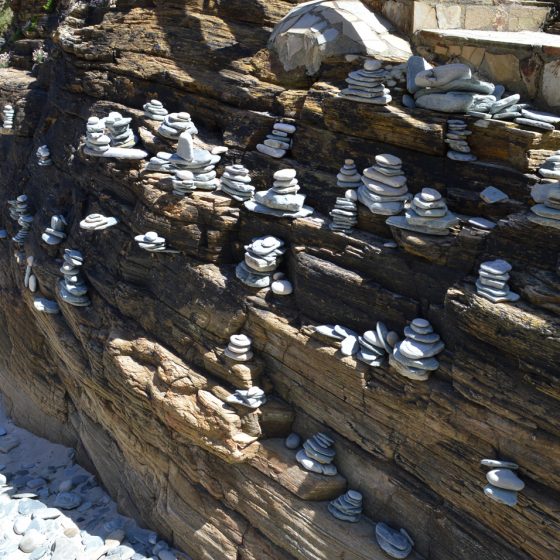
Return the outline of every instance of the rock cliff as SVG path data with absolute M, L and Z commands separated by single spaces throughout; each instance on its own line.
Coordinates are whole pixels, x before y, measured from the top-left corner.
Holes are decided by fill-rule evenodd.
M 470 144 L 479 161 L 467 164 L 446 159 L 445 118 L 429 111 L 348 103 L 335 94 L 354 63 L 337 56 L 324 60 L 320 73 L 310 78 L 303 69 L 287 72 L 266 46 L 273 27 L 297 2 L 285 0 L 119 0 L 115 8 L 99 8 L 80 3 L 57 10 L 47 42 L 50 58 L 32 74 L 22 69 L 0 69 L 0 105 L 11 103 L 16 111 L 14 129 L 0 135 L 2 222 L 12 235 L 16 227 L 9 217 L 6 202 L 25 192 L 34 213 L 33 229 L 25 244 L 42 296 L 60 301 L 61 315 L 38 314 L 9 240 L 0 240 L 0 387 L 16 420 L 37 433 L 76 447 L 82 460 L 93 466 L 122 509 L 171 540 L 196 560 L 385 559 L 374 540 L 373 521 L 406 528 L 417 543 L 412 557 L 434 560 L 552 560 L 560 549 L 560 322 L 559 231 L 529 222 L 530 189 L 540 162 L 560 147 L 560 132 L 532 132 L 507 123 L 469 120 Z M 142 104 L 156 97 L 171 111 L 189 111 L 200 131 L 200 143 L 230 148 L 221 163 L 244 163 L 258 189 L 269 188 L 274 170 L 293 166 L 316 214 L 292 221 L 250 213 L 229 197 L 199 191 L 179 200 L 156 176 L 142 173 L 142 163 L 89 157 L 82 152 L 86 120 L 116 110 L 130 117 L 145 149 L 152 154 L 169 147 L 142 113 Z M 353 157 L 363 170 L 378 153 L 401 156 L 412 193 L 430 185 L 444 193 L 453 212 L 497 220 L 491 232 L 465 226 L 444 238 L 391 229 L 361 206 L 358 229 L 349 235 L 330 231 L 326 217 L 338 194 L 335 176 L 346 157 Z M 408 381 L 389 367 L 369 368 L 313 334 L 313 325 L 335 322 L 363 333 L 381 320 L 397 332 L 418 316 L 429 319 L 446 344 L 440 367 L 427 383 Z M 281 237 L 289 247 L 283 267 L 294 286 L 294 295 L 283 297 L 245 287 L 234 276 L 246 242 L 264 233 Z M 41 234 L 56 213 L 68 220 L 66 247 L 82 250 L 91 306 L 82 309 L 62 303 L 57 289 L 63 250 L 43 244 Z M 337 477 L 324 477 L 303 471 L 280 440 L 293 430 L 305 437 L 326 430 L 335 438 Z M 514 509 L 492 502 L 483 493 L 486 472 L 478 465 L 482 458 L 505 458 L 519 463 L 525 486 Z M 523 297 L 518 303 L 494 305 L 476 295 L 474 283 L 480 262 L 503 257 L 513 265 L 511 287 Z M 274 160 L 254 150 L 279 116 L 298 124 L 290 159 Z M 350 487 L 364 494 L 364 520 L 348 525 L 330 517 L 326 505 Z M 221 356 L 230 336 L 241 331 L 253 339 L 257 366 L 228 368 Z M 256 411 L 224 404 L 229 394 L 257 383 L 269 394 L 269 403 Z M 162 234 L 179 254 L 151 254 L 138 248 L 133 237 L 150 229 Z M 118 226 L 96 234 L 79 229 L 79 221 L 94 211 L 119 218 Z M 485 206 L 478 195 L 489 184 L 509 194 L 508 202 Z M 35 151 L 47 143 L 54 166 L 37 167 Z M 19 0 L 13 10 L 32 8 Z

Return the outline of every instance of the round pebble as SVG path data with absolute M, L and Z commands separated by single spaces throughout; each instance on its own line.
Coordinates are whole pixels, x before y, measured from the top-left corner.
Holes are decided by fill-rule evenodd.
M 298 433 L 292 433 L 286 438 L 285 443 L 285 447 L 292 450 L 298 449 L 301 445 L 301 437 Z
M 286 280 L 279 280 L 272 282 L 271 287 L 272 292 L 276 295 L 286 296 L 293 293 L 293 287 L 290 281 Z
M 364 69 L 367 71 L 375 71 L 380 69 L 382 65 L 380 61 L 372 59 L 367 59 L 364 63 Z
M 297 173 L 295 169 L 291 169 L 287 168 L 289 169 L 282 169 L 275 172 L 273 176 L 274 180 L 287 181 L 289 181 L 295 178 Z

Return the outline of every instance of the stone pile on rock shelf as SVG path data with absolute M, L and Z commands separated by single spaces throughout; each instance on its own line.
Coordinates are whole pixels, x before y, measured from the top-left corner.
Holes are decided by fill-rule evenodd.
M 3 113 L 3 129 L 12 129 L 15 115 L 15 111 L 12 105 L 9 104 L 4 106 Z
M 397 530 L 392 528 L 383 522 L 378 522 L 375 527 L 375 536 L 378 544 L 383 551 L 392 558 L 403 559 L 409 556 L 412 551 L 414 544 L 414 542 L 406 530 L 404 529 Z
M 12 239 L 15 242 L 19 244 L 23 244 L 27 238 L 31 230 L 34 218 L 30 213 L 28 207 L 28 199 L 26 195 L 20 195 L 14 200 L 9 201 L 9 213 L 11 218 L 18 221 L 17 222 L 20 227 L 17 233 Z
M 426 319 L 416 318 L 404 330 L 405 339 L 396 344 L 389 358 L 390 365 L 400 374 L 410 379 L 418 381 L 424 381 L 428 379 L 431 371 L 437 370 L 439 366 L 436 356 L 442 352 L 445 346 L 439 335 L 433 331 L 433 327 Z
M 61 270 L 65 278 L 59 282 L 59 287 L 60 295 L 63 301 L 71 305 L 80 307 L 89 306 L 91 302 L 87 295 L 88 290 L 86 285 L 82 278 L 80 269 L 83 265 L 84 259 L 80 251 L 69 249 L 65 249 L 64 256 L 64 261 Z
M 45 230 L 41 237 L 43 241 L 49 245 L 57 245 L 61 243 L 67 236 L 65 232 L 65 229 L 67 225 L 67 221 L 63 215 L 55 215 L 51 217 L 50 227 L 45 228 Z
M 107 217 L 98 213 L 94 213 L 89 215 L 84 219 L 80 222 L 80 228 L 89 231 L 99 231 L 107 229 L 117 224 L 119 219 L 112 217 Z
M 477 158 L 471 152 L 467 139 L 472 132 L 468 130 L 468 126 L 465 121 L 458 119 L 451 119 L 447 121 L 447 130 L 445 142 L 449 145 L 449 149 L 447 153 L 447 157 L 453 160 L 460 161 L 475 161 Z
M 33 305 L 35 309 L 40 312 L 48 314 L 57 314 L 60 312 L 60 308 L 57 302 L 55 301 L 40 297 L 34 299 Z
M 520 299 L 519 295 L 511 291 L 508 282 L 510 277 L 509 273 L 513 267 L 507 261 L 500 259 L 492 261 L 488 261 L 481 263 L 479 270 L 479 277 L 476 282 L 476 286 L 477 294 L 494 303 L 505 302 L 514 302 Z
M 88 118 L 86 129 L 86 136 L 85 145 L 83 150 L 86 155 L 94 157 L 101 157 L 132 160 L 144 159 L 148 154 L 144 150 L 132 148 L 137 140 L 129 126 L 131 118 L 124 118 L 119 112 L 112 112 L 107 118 L 100 118 L 93 116 Z
M 484 488 L 484 494 L 496 502 L 513 507 L 517 504 L 518 494 L 525 487 L 525 483 L 520 479 L 514 471 L 518 469 L 518 465 L 513 462 L 489 459 L 482 459 L 481 466 L 492 468 L 486 475 L 488 483 Z
M 539 169 L 538 173 L 544 178 L 553 180 L 560 181 L 560 149 L 546 159 Z
M 329 224 L 329 228 L 334 231 L 339 231 L 346 232 L 351 230 L 357 223 L 357 214 L 358 216 L 357 204 L 358 196 L 354 189 L 350 189 L 345 192 L 344 197 L 337 197 L 333 210 L 331 210 L 330 215 L 333 221 Z
M 180 112 L 178 113 L 171 113 L 164 116 L 162 124 L 158 127 L 158 133 L 165 138 L 177 141 L 181 135 L 186 132 L 193 136 L 198 135 L 198 130 L 192 121 L 190 113 L 184 112 Z
M 197 189 L 194 184 L 194 175 L 191 171 L 187 170 L 180 170 L 182 171 L 177 171 L 172 179 L 172 184 L 173 188 L 172 193 L 178 196 L 183 197 L 188 196 L 186 195 L 193 192 Z
M 415 195 L 409 208 L 406 209 L 404 216 L 391 216 L 385 221 L 388 225 L 407 230 L 433 235 L 444 236 L 450 233 L 449 229 L 459 223 L 459 219 L 453 213 L 449 212 L 445 200 L 437 190 L 430 188 L 424 188 L 421 192 Z
M 309 216 L 313 213 L 313 209 L 304 205 L 306 196 L 298 193 L 300 187 L 296 175 L 296 170 L 292 169 L 282 169 L 275 172 L 273 176 L 273 185 L 269 190 L 255 192 L 254 200 L 245 201 L 244 205 L 247 209 L 254 212 L 267 214 L 278 217 L 296 218 Z
M 245 362 L 250 361 L 253 357 L 253 353 L 251 349 L 252 341 L 248 336 L 241 334 L 235 334 L 230 336 L 230 339 L 228 345 L 224 351 L 225 356 L 237 362 Z
M 350 159 L 346 159 L 343 166 L 337 176 L 337 181 L 336 186 L 343 189 L 356 189 L 362 185 L 362 176 L 359 174 L 356 166 L 354 160 Z
M 52 160 L 50 156 L 50 151 L 47 145 L 41 145 L 37 150 L 36 154 L 37 158 L 37 162 L 39 166 L 49 166 L 53 164 Z
M 168 249 L 166 246 L 166 242 L 165 238 L 161 237 L 155 231 L 150 231 L 144 234 L 135 236 L 135 240 L 138 244 L 140 248 L 144 250 L 149 252 L 170 253 L 178 253 L 179 251 Z
M 255 187 L 251 185 L 251 179 L 249 174 L 249 170 L 240 164 L 226 166 L 223 174 L 220 180 L 220 190 L 238 202 L 244 202 L 253 198 Z
M 252 239 L 251 243 L 245 246 L 245 256 L 243 261 L 236 266 L 236 277 L 248 286 L 256 288 L 264 288 L 270 286 L 274 272 L 276 271 L 286 250 L 283 240 L 273 236 L 265 236 Z
M 328 508 L 329 512 L 336 518 L 342 521 L 355 523 L 360 521 L 362 512 L 362 508 L 363 498 L 361 493 L 354 490 L 348 490 L 346 493 L 329 503 Z
M 88 119 L 86 127 L 86 139 L 84 151 L 87 155 L 99 157 L 104 155 L 104 153 L 110 149 L 111 140 L 109 136 L 105 134 L 105 124 L 103 119 L 93 116 Z
M 540 225 L 558 229 L 560 229 L 560 182 L 554 183 L 544 184 L 533 187 L 532 192 L 533 199 L 538 203 L 531 207 L 531 213 L 529 216 L 529 220 Z
M 278 159 L 283 158 L 292 147 L 292 135 L 296 132 L 296 128 L 293 124 L 281 122 L 277 122 L 273 126 L 272 132 L 266 138 L 262 143 L 257 144 L 256 149 L 262 153 Z
M 9 214 L 12 220 L 17 221 L 20 217 L 29 213 L 28 206 L 28 199 L 27 195 L 23 194 L 18 196 L 15 200 L 8 201 L 9 209 Z
M 346 80 L 348 86 L 341 91 L 339 95 L 344 98 L 359 102 L 380 105 L 388 105 L 392 100 L 389 89 L 383 83 L 386 77 L 386 72 L 382 69 L 382 65 L 380 61 L 366 58 L 363 69 L 350 72 Z
M 312 472 L 329 476 L 335 476 L 338 472 L 336 466 L 332 464 L 336 454 L 333 448 L 334 440 L 329 436 L 323 432 L 319 432 L 304 442 L 303 447 L 296 455 L 297 462 L 305 469 Z
M 133 132 L 130 128 L 130 124 L 132 120 L 130 117 L 123 117 L 123 115 L 118 112 L 110 112 L 108 116 L 103 120 L 108 133 L 112 147 L 123 148 L 132 148 L 137 143 L 137 139 Z
M 375 155 L 375 164 L 363 171 L 362 184 L 358 190 L 358 200 L 374 214 L 393 216 L 400 213 L 404 207 L 404 201 L 410 199 L 407 184 L 407 180 L 402 169 L 402 161 L 397 157 L 390 154 Z
M 225 400 L 230 404 L 236 404 L 247 407 L 247 408 L 256 409 L 266 404 L 267 398 L 264 391 L 258 387 L 252 387 L 246 390 L 237 390 Z
M 153 99 L 143 105 L 144 114 L 146 118 L 156 121 L 164 121 L 165 117 L 168 115 L 168 111 L 164 107 L 161 101 Z

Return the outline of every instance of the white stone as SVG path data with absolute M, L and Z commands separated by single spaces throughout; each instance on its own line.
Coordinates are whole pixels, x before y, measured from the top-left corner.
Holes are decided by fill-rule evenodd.
M 271 283 L 271 289 L 274 294 L 284 296 L 289 295 L 293 293 L 293 287 L 290 281 L 283 279 L 281 280 L 277 280 Z
M 489 471 L 486 476 L 489 483 L 496 487 L 508 490 L 519 491 L 523 490 L 525 484 L 513 471 L 501 468 Z

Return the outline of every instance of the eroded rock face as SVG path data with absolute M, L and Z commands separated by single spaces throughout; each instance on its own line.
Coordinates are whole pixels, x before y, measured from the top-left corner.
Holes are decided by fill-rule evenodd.
M 17 420 L 38 433 L 76 446 L 82 461 L 93 462 L 107 488 L 125 510 L 170 539 L 197 560 L 382 559 L 372 520 L 407 529 L 416 544 L 411 558 L 473 560 L 549 560 L 560 546 L 557 495 L 560 488 L 557 367 L 560 360 L 557 233 L 529 221 L 529 175 L 559 145 L 558 132 L 544 134 L 489 124 L 485 128 L 470 124 L 469 142 L 480 161 L 470 166 L 446 158 L 446 119 L 419 109 L 413 114 L 392 105 L 382 108 L 350 103 L 336 96 L 352 65 L 327 70 L 313 84 L 297 72 L 286 74 L 265 49 L 271 28 L 294 6 L 285 0 L 216 3 L 162 1 L 152 7 L 124 3 L 102 14 L 78 4 L 57 31 L 55 50 L 36 78 L 15 69 L 0 70 L 0 106 L 10 103 L 15 107 L 14 129 L 0 137 L 0 181 L 1 225 L 10 235 L 0 241 L 0 386 Z M 268 188 L 277 169 L 293 168 L 315 216 L 291 221 L 247 211 L 240 202 L 216 192 L 196 191 L 179 199 L 167 175 L 142 172 L 143 163 L 87 157 L 82 150 L 86 119 L 116 111 L 132 117 L 131 126 L 150 157 L 175 146 L 156 133 L 160 122 L 144 117 L 143 104 L 157 97 L 170 113 L 189 111 L 199 128 L 198 147 L 228 146 L 220 166 L 243 163 L 257 191 Z M 353 158 L 359 173 L 374 164 L 374 155 L 390 153 L 401 159 L 412 195 L 429 185 L 444 195 L 450 210 L 496 221 L 492 231 L 467 227 L 441 238 L 398 229 L 394 241 L 384 219 L 359 206 L 357 229 L 351 236 L 329 230 L 327 216 L 340 192 L 336 176 L 343 160 Z M 438 370 L 424 383 L 409 381 L 387 366 L 371 368 L 314 335 L 316 324 L 341 324 L 362 333 L 380 320 L 399 335 L 415 316 L 428 319 L 445 344 Z M 264 235 L 279 237 L 289 247 L 281 266 L 295 289 L 290 298 L 247 288 L 234 276 L 247 242 Z M 526 485 L 516 507 L 507 509 L 485 498 L 481 457 L 515 460 Z M 294 430 L 306 440 L 318 432 L 329 432 L 335 441 L 337 475 L 328 477 L 301 469 L 283 439 Z M 24 269 L 14 260 L 13 229 L 6 203 L 25 192 L 35 220 L 25 245 L 41 290 L 35 295 L 24 289 Z M 475 283 L 480 263 L 500 257 L 512 262 L 511 287 L 523 298 L 514 305 L 492 303 L 475 295 Z M 67 306 L 56 292 L 64 248 L 82 251 L 90 307 Z M 254 150 L 280 117 L 294 118 L 298 125 L 288 166 Z M 350 528 L 330 515 L 327 504 L 350 489 L 363 495 L 362 519 Z M 223 356 L 231 336 L 240 332 L 252 339 L 253 361 L 234 364 Z M 258 410 L 226 403 L 231 394 L 254 386 L 265 390 L 268 402 Z M 45 246 L 40 236 L 54 214 L 67 218 L 67 239 L 58 247 Z M 178 254 L 149 253 L 136 246 L 134 236 L 156 230 Z M 119 223 L 103 231 L 83 231 L 78 224 L 91 213 L 116 217 Z M 509 201 L 485 206 L 478 194 L 490 184 L 508 193 Z M 59 302 L 60 314 L 39 313 L 33 305 L 36 296 Z M 46 142 L 54 165 L 37 167 L 35 151 Z

